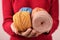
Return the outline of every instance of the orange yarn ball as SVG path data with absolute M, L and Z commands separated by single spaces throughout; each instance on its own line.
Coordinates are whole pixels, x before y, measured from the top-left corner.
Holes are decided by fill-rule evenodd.
M 30 13 L 25 11 L 20 11 L 16 13 L 13 17 L 13 21 L 16 28 L 18 28 L 19 31 L 23 31 L 22 32 L 31 27 L 31 24 Z

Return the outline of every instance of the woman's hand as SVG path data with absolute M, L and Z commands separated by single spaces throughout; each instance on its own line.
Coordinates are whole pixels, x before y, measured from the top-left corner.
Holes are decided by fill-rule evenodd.
M 13 23 L 12 22 L 11 27 L 12 31 L 19 35 L 29 38 L 32 37 L 36 37 L 40 35 L 41 34 L 43 33 L 40 33 L 35 30 L 31 28 L 29 28 L 24 32 L 19 32 L 17 28 L 16 29 Z

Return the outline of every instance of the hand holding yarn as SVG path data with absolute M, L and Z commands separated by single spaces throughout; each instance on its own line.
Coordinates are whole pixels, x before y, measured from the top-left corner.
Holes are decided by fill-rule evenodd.
M 29 34 L 30 31 L 32 32 L 31 33 L 28 37 L 32 37 L 32 35 L 34 35 L 36 33 L 38 35 L 44 33 L 44 32 L 49 32 L 51 30 L 52 27 L 53 21 L 52 17 L 49 15 L 49 13 L 45 10 L 43 8 L 39 8 L 39 7 L 35 8 L 35 9 L 33 9 L 33 12 L 31 8 L 25 7 L 20 9 L 13 17 L 13 23 L 14 23 L 15 27 L 18 31 L 23 32 L 22 35 L 26 35 L 26 34 Z M 33 29 L 31 29 L 31 26 Z M 32 15 L 30 16 L 30 14 Z M 34 33 L 32 34 L 32 33 Z M 32 19 L 32 20 L 31 20 Z M 32 22 L 32 23 L 31 22 Z M 27 31 L 26 30 L 27 30 Z M 26 31 L 26 32 L 25 32 Z
M 13 23 L 11 27 L 16 34 L 21 35 L 30 38 L 30 37 L 36 37 L 42 33 L 39 33 L 37 31 L 31 28 L 31 19 L 30 19 L 30 14 L 32 10 L 31 8 L 26 8 L 25 6 L 24 8 L 21 8 L 19 12 L 16 13 L 15 15 L 13 16 L 13 22 L 14 24 Z M 28 17 L 26 18 L 26 17 Z M 22 18 L 21 18 L 22 17 Z M 25 18 L 25 19 L 24 18 Z M 26 29 L 27 29 L 27 30 Z M 25 31 L 26 30 L 26 31 Z M 21 31 L 21 32 L 20 31 Z M 20 33 L 19 32 L 20 32 Z M 28 35 L 29 34 L 29 35 Z M 34 35 L 34 36 L 33 36 Z

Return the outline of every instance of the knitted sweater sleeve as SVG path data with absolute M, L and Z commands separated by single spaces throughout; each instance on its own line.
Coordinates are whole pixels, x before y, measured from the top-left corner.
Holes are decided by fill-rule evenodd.
M 59 8 L 58 4 L 58 0 L 52 0 L 51 2 L 51 6 L 50 13 L 53 19 L 53 25 L 51 30 L 50 31 L 49 35 L 50 35 L 58 28 L 59 20 L 59 9 L 57 8 Z
M 13 14 L 12 1 L 10 0 L 2 0 L 3 12 L 3 28 L 7 33 L 11 35 L 15 35 L 16 34 L 12 31 L 10 26 L 13 21 L 12 18 Z

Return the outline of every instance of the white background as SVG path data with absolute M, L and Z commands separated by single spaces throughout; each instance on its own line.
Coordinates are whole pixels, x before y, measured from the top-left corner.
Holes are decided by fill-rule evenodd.
M 10 38 L 8 34 L 5 33 L 2 27 L 3 18 L 2 15 L 2 6 L 1 2 L 3 1 L 0 0 L 0 40 L 9 40 L 9 38 Z M 56 30 L 54 34 L 53 32 L 53 36 L 52 34 L 53 37 L 53 40 L 60 40 L 60 35 L 59 37 L 60 33 L 60 25 L 57 30 Z M 60 0 L 59 2 L 59 6 L 60 6 Z M 60 14 L 60 13 L 59 12 L 59 14 Z M 59 9 L 60 9 L 60 8 L 59 8 Z

